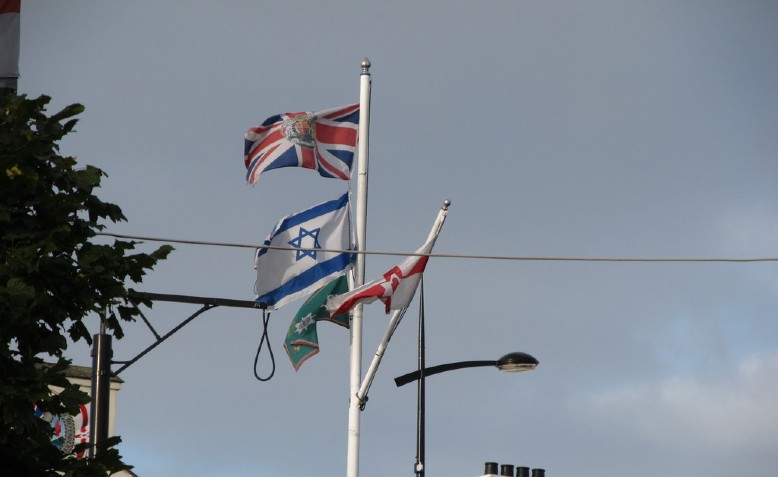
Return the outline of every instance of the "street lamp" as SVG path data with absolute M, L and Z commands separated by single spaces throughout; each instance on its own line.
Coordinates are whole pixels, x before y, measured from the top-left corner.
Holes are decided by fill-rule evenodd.
M 535 369 L 539 363 L 537 359 L 527 353 L 519 352 L 513 352 L 503 356 L 497 360 L 464 361 L 434 366 L 427 368 L 423 367 L 416 371 L 395 378 L 396 387 L 399 387 L 414 381 L 419 381 L 419 391 L 417 395 L 417 453 L 415 471 L 418 477 L 424 477 L 424 447 L 425 439 L 424 430 L 425 404 L 424 381 L 425 377 L 457 369 L 477 367 L 497 367 L 500 371 L 511 372 L 529 371 Z
M 488 367 L 493 366 L 504 372 L 516 372 L 533 370 L 539 363 L 537 359 L 527 353 L 519 352 L 512 352 L 496 360 L 465 361 L 440 365 L 422 369 L 406 374 L 395 379 L 396 386 L 402 386 L 411 382 L 419 380 L 423 377 L 429 376 L 456 369 L 478 367 Z

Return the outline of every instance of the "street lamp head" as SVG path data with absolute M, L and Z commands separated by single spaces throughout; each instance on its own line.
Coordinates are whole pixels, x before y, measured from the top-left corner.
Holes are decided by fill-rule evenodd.
M 514 352 L 505 355 L 495 362 L 497 367 L 500 371 L 511 372 L 516 372 L 533 370 L 539 363 L 537 359 L 527 353 L 519 352 Z

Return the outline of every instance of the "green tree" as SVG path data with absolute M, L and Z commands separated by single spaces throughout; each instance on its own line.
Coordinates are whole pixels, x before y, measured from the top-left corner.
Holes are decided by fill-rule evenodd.
M 46 476 L 58 474 L 68 476 L 97 476 L 125 468 L 115 447 L 119 438 L 110 439 L 94 458 L 78 460 L 66 455 L 53 445 L 51 425 L 33 415 L 33 403 L 54 415 L 76 414 L 78 404 L 89 402 L 89 397 L 66 380 L 62 372 L 71 362 L 63 356 L 70 340 L 92 342 L 84 320 L 88 317 L 99 317 L 117 339 L 122 337 L 121 321 L 133 321 L 139 313 L 139 305 L 151 306 L 150 302 L 127 286 L 131 283 L 139 283 L 147 272 L 173 249 L 164 246 L 149 254 L 133 252 L 136 242 L 110 241 L 96 234 L 109 222 L 126 221 L 119 206 L 101 201 L 94 193 L 105 173 L 93 166 L 77 167 L 75 158 L 60 156 L 58 141 L 73 130 L 83 106 L 74 104 L 51 116 L 45 114 L 50 97 L 29 99 L 25 96 L 9 95 L 0 99 L 0 464 L 3 475 Z M 64 388 L 60 394 L 51 393 L 50 386 Z

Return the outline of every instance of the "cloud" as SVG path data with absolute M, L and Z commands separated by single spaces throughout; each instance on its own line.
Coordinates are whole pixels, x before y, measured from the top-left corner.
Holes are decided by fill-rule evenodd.
M 698 452 L 704 448 L 713 453 L 768 452 L 774 442 L 778 441 L 778 400 L 775 395 L 778 390 L 778 348 L 770 351 L 751 356 L 743 361 L 731 372 L 724 370 L 714 379 L 705 379 L 695 376 L 676 376 L 657 381 L 626 385 L 617 389 L 594 395 L 589 402 L 598 419 L 626 432 L 633 433 L 657 443 Z
M 731 250 L 751 256 L 756 250 L 772 252 L 775 238 L 778 234 L 778 211 L 773 208 L 770 203 L 763 200 L 740 200 L 728 205 L 720 217 L 718 235 L 722 248 Z

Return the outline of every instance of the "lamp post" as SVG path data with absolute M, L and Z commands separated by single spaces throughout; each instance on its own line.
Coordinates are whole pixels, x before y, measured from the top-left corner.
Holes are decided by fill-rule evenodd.
M 533 370 L 539 363 L 537 359 L 527 353 L 519 352 L 513 352 L 503 356 L 497 360 L 464 361 L 434 366 L 426 368 L 421 365 L 419 370 L 395 378 L 396 387 L 399 387 L 414 381 L 419 381 L 419 391 L 417 397 L 417 452 L 415 472 L 418 477 L 424 477 L 425 467 L 424 445 L 425 439 L 425 406 L 424 381 L 425 377 L 457 369 L 479 367 L 497 367 L 500 371 L 511 372 L 517 372 Z

